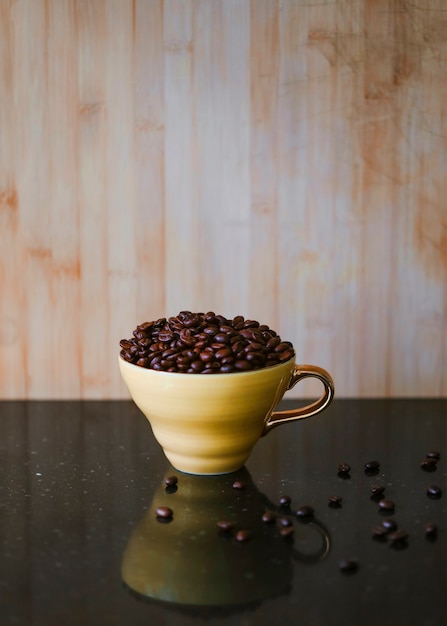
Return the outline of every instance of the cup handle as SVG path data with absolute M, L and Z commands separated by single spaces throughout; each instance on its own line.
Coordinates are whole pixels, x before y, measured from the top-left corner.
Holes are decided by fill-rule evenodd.
M 303 407 L 288 410 L 272 412 L 265 423 L 262 436 L 266 435 L 273 428 L 281 424 L 301 419 L 305 419 L 317 414 L 326 408 L 331 402 L 334 396 L 334 383 L 332 377 L 327 371 L 320 367 L 308 364 L 302 365 L 295 365 L 287 390 L 292 389 L 301 379 L 312 377 L 319 379 L 324 384 L 324 391 L 322 395 L 319 399 L 312 403 Z

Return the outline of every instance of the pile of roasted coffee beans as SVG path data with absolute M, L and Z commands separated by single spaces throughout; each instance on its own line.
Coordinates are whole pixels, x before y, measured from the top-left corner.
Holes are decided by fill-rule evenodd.
M 267 325 L 251 320 L 247 320 L 240 315 L 230 319 L 212 312 L 202 313 L 193 313 L 189 311 L 181 311 L 176 317 L 162 318 L 155 321 L 142 323 L 133 331 L 133 338 L 120 340 L 121 356 L 124 360 L 144 368 L 169 372 L 203 374 L 229 373 L 256 370 L 276 365 L 290 360 L 295 355 L 292 343 L 281 339 L 279 335 Z

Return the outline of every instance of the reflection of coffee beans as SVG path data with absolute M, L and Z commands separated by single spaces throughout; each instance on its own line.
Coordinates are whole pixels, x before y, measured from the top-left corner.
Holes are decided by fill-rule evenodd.
M 120 340 L 122 359 L 144 368 L 170 372 L 213 374 L 255 370 L 279 364 L 291 359 L 295 353 L 291 342 L 281 340 L 280 336 L 268 326 L 252 320 L 247 320 L 242 316 L 237 316 L 232 319 L 228 319 L 213 312 L 197 313 L 182 311 L 176 317 L 162 318 L 156 321 L 140 324 L 133 332 L 133 338 Z
M 431 472 L 436 471 L 437 467 L 437 460 L 434 458 L 430 457 L 425 459 L 421 462 L 421 467 L 424 471 Z
M 352 559 L 344 559 L 339 562 L 339 567 L 342 572 L 348 573 L 352 573 L 358 570 L 358 563 L 356 560 Z

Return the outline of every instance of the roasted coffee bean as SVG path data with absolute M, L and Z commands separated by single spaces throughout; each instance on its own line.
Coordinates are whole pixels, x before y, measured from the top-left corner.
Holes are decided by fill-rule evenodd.
M 237 334 L 232 326 L 223 324 L 223 325 L 220 326 L 220 332 L 229 335 L 230 337 Z
M 272 349 L 273 349 L 281 343 L 281 340 L 279 336 L 275 336 L 268 340 L 266 344 L 267 348 Z
M 285 527 L 292 526 L 293 524 L 292 520 L 290 518 L 284 517 L 278 517 L 277 520 L 278 525 L 281 527 Z
M 148 367 L 150 363 L 148 358 L 144 357 L 137 359 L 136 365 L 147 368 Z
M 384 493 L 385 489 L 386 488 L 382 485 L 371 485 L 370 490 L 373 496 L 380 496 Z
M 333 496 L 329 496 L 328 500 L 329 506 L 336 508 L 341 506 L 342 500 L 343 499 L 341 496 L 335 495 L 331 495 Z
M 428 472 L 432 472 L 436 471 L 437 467 L 437 462 L 435 458 L 426 458 L 421 462 L 420 466 L 423 470 Z
M 234 366 L 236 370 L 243 371 L 248 371 L 254 368 L 251 362 L 245 359 L 243 360 L 238 360 L 234 362 Z
M 381 523 L 382 527 L 388 532 L 392 532 L 396 530 L 397 530 L 398 526 L 396 521 L 388 518 L 389 519 L 384 519 Z
M 427 458 L 431 458 L 436 460 L 436 461 L 440 460 L 440 452 L 438 451 L 429 451 L 426 455 Z
M 158 339 L 162 342 L 168 342 L 172 340 L 173 338 L 173 334 L 171 331 L 167 330 L 166 331 L 160 332 L 158 335 Z
M 264 354 L 261 352 L 247 352 L 245 356 L 246 360 L 252 362 L 253 366 L 257 365 L 261 365 L 264 364 L 266 359 Z
M 365 473 L 369 474 L 373 474 L 378 473 L 378 472 L 380 468 L 380 463 L 377 461 L 373 460 L 366 463 L 365 462 L 364 470 L 365 468 Z
M 441 488 L 435 485 L 429 485 L 427 489 L 427 494 L 430 498 L 435 499 L 440 499 L 442 495 L 442 491 Z
M 279 360 L 279 362 L 285 362 L 291 359 L 294 354 L 293 350 L 288 350 L 280 353 L 278 358 Z
M 405 544 L 408 539 L 408 533 L 404 530 L 400 529 L 395 531 L 388 534 L 388 539 L 391 543 L 392 544 Z
M 203 330 L 203 333 L 207 335 L 207 336 L 214 337 L 219 331 L 219 330 L 218 326 L 212 325 L 208 325 L 210 326 L 206 326 Z
M 244 542 L 249 541 L 252 537 L 252 531 L 244 529 L 237 531 L 235 537 L 236 541 L 240 542 Z
M 291 497 L 288 495 L 284 495 L 280 497 L 279 503 L 280 507 L 285 508 L 289 508 L 291 503 Z
M 339 568 L 342 572 L 347 573 L 354 573 L 358 568 L 358 564 L 357 560 L 351 559 L 342 559 L 339 563 Z
M 156 516 L 157 518 L 166 519 L 172 519 L 173 515 L 173 510 L 169 507 L 165 506 L 161 506 L 156 509 Z
M 291 538 L 294 534 L 294 527 L 291 525 L 287 526 L 284 526 L 280 528 L 279 532 L 282 538 Z
M 211 361 L 215 358 L 215 354 L 213 350 L 210 348 L 205 348 L 199 355 L 201 361 L 207 363 Z
M 244 490 L 246 487 L 246 483 L 240 480 L 235 480 L 232 485 L 233 489 L 238 490 Z
M 232 352 L 230 348 L 223 348 L 221 349 L 216 351 L 214 355 L 217 360 L 222 361 L 226 358 L 232 355 Z
M 222 520 L 217 522 L 217 527 L 219 531 L 220 532 L 228 534 L 232 532 L 234 528 L 235 524 L 232 522 L 226 520 Z
M 372 534 L 374 538 L 378 539 L 385 540 L 388 532 L 388 530 L 381 525 L 375 525 L 372 529 Z
M 174 475 L 172 475 L 167 477 L 166 477 L 164 482 L 167 487 L 172 487 L 177 485 L 178 481 L 178 477 Z
M 253 341 L 249 343 L 244 349 L 245 352 L 255 352 L 263 349 L 263 344 L 257 342 L 257 341 Z
M 349 464 L 345 463 L 338 464 L 337 471 L 340 476 L 345 476 L 349 474 L 351 470 L 351 468 Z
M 216 361 L 213 361 L 206 363 L 205 368 L 211 370 L 219 370 L 220 368 L 220 364 Z
M 262 521 L 267 524 L 275 522 L 277 516 L 276 515 L 273 511 L 266 511 L 262 516 Z
M 196 361 L 192 361 L 190 367 L 193 371 L 194 372 L 199 372 L 203 371 L 204 367 L 205 367 L 203 361 L 199 360 L 194 360 Z
M 301 519 L 309 518 L 313 516 L 314 514 L 314 508 L 309 505 L 304 505 L 302 506 L 296 510 L 296 516 Z
M 213 338 L 214 342 L 224 344 L 228 344 L 230 343 L 230 339 L 227 333 L 217 333 Z
M 394 511 L 395 507 L 395 503 L 392 500 L 388 499 L 383 499 L 379 501 L 379 509 L 382 511 L 386 512 L 390 512 Z
M 220 368 L 220 372 L 225 373 L 231 373 L 236 371 L 234 365 L 230 363 L 225 363 L 227 364 L 223 364 Z
M 425 524 L 425 535 L 429 538 L 433 539 L 437 537 L 438 528 L 436 524 L 432 522 L 429 522 Z

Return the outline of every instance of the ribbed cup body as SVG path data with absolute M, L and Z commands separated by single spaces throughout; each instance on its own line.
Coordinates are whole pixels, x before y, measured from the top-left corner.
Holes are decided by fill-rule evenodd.
M 294 358 L 280 365 L 247 372 L 209 375 L 164 372 L 143 368 L 129 363 L 119 357 L 119 367 L 132 399 L 149 421 L 155 437 L 173 466 L 180 471 L 195 474 L 220 474 L 234 471 L 242 467 L 248 458 L 255 444 L 262 434 L 265 422 L 284 394 L 291 379 L 295 364 Z

